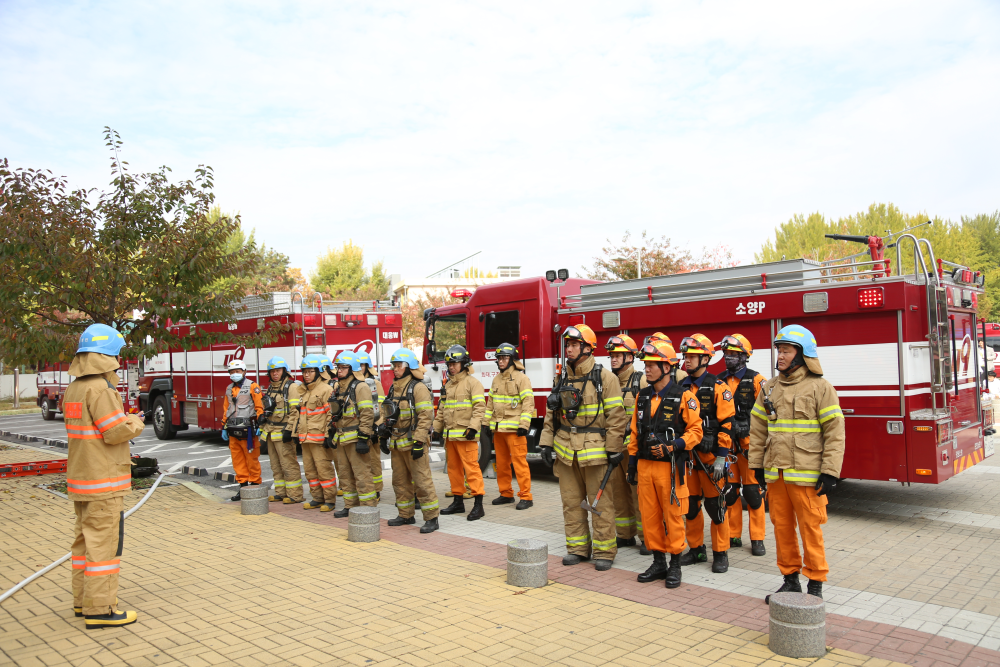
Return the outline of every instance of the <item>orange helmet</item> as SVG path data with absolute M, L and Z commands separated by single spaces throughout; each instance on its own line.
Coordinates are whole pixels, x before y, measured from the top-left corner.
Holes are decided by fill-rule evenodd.
M 691 336 L 684 338 L 681 343 L 680 350 L 682 354 L 696 354 L 714 356 L 714 345 L 707 337 L 700 333 L 696 333 Z
M 584 324 L 568 326 L 563 335 L 566 340 L 579 340 L 589 345 L 595 349 L 597 345 L 597 340 L 596 335 L 590 327 Z
M 728 335 L 717 345 L 724 351 L 732 351 L 743 352 L 749 357 L 752 353 L 752 347 L 747 338 L 737 332 L 736 334 Z
M 638 351 L 635 343 L 633 339 L 626 335 L 612 336 L 604 347 L 610 352 L 618 352 L 627 353 L 635 355 Z
M 672 346 L 672 340 L 665 334 L 661 332 L 655 332 L 655 333 L 647 337 L 644 342 L 645 343 L 665 342 Z
M 677 355 L 671 343 L 658 341 L 646 343 L 639 352 L 639 360 L 653 362 L 665 362 L 674 365 L 677 363 Z

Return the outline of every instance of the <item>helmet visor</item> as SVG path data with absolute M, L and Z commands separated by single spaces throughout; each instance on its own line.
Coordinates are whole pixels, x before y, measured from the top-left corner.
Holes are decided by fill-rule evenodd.
M 612 336 L 606 344 L 605 349 L 609 351 L 613 350 L 616 348 L 623 348 L 630 352 L 634 352 L 631 347 L 626 342 L 622 337 L 618 336 Z
M 583 341 L 583 336 L 581 331 L 573 326 L 571 326 L 566 329 L 564 334 L 564 338 Z
M 710 355 L 714 354 L 714 351 L 706 349 L 704 345 L 696 339 L 692 337 L 686 337 L 681 341 L 680 348 L 680 352 L 683 354 L 706 354 Z
M 741 341 L 733 336 L 727 334 L 718 345 L 725 351 L 739 351 L 749 355 L 749 353 Z

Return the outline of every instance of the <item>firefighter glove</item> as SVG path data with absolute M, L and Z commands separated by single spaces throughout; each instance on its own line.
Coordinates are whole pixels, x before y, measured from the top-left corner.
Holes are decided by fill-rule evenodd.
M 463 438 L 466 440 L 475 440 L 477 435 L 477 431 L 469 427 L 465 432 Z
M 670 456 L 673 451 L 673 444 L 659 444 L 652 445 L 650 449 L 651 455 L 656 459 L 664 459 Z
M 326 448 L 336 449 L 336 444 L 329 436 L 324 439 L 323 443 L 323 447 Z
M 444 443 L 444 441 L 442 433 L 438 432 L 433 432 L 432 435 L 432 440 L 437 441 Z
M 360 455 L 364 455 L 369 453 L 370 449 L 369 442 L 367 437 L 363 437 L 356 440 L 355 446 L 356 452 Z
M 612 467 L 616 467 L 620 464 L 624 457 L 625 453 L 623 452 L 617 452 L 613 453 L 608 453 L 607 455 L 608 465 Z
M 527 436 L 528 432 L 528 429 L 521 427 L 520 426 L 517 430 L 517 436 L 519 437 L 523 437 Z
M 411 456 L 412 460 L 417 460 L 421 458 L 424 454 L 424 447 L 423 443 L 415 443 L 411 449 Z
M 763 468 L 754 468 L 753 471 L 758 484 L 762 486 L 766 485 L 765 473 Z
M 228 433 L 226 429 L 222 429 L 221 436 L 224 441 L 228 442 L 229 438 L 229 437 Z
M 634 486 L 638 484 L 637 473 L 637 465 L 638 457 L 633 455 L 629 456 L 628 468 L 626 476 L 626 480 L 629 484 Z
M 818 496 L 826 495 L 835 490 L 838 483 L 839 483 L 839 479 L 834 476 L 825 473 L 821 473 L 815 487 Z
M 725 475 L 725 467 L 726 459 L 722 456 L 717 456 L 712 468 L 711 475 L 713 482 L 719 482 Z
M 381 452 L 385 454 L 390 454 L 390 449 L 388 443 L 388 438 L 380 438 L 379 443 L 379 447 Z
M 292 435 L 291 431 L 286 429 L 287 430 L 282 430 L 281 435 L 282 442 L 292 442 Z

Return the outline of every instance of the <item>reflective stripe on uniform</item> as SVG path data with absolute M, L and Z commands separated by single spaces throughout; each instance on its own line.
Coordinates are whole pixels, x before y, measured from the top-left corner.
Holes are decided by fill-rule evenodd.
M 582 536 L 570 537 L 566 537 L 566 544 L 568 547 L 577 546 L 585 546 L 590 543 L 590 535 L 584 535 Z
M 439 501 L 436 497 L 431 503 L 423 504 L 421 507 L 422 511 L 427 511 L 434 510 L 439 508 Z
M 451 429 L 447 429 L 446 436 L 448 439 L 461 440 L 465 440 L 465 433 L 470 427 L 465 428 Z
M 99 480 L 76 480 L 66 479 L 68 492 L 72 492 L 78 494 L 92 494 L 128 490 L 131 488 L 131 475 L 127 474 L 122 476 L 114 478 L 107 478 Z
M 819 412 L 819 419 L 820 423 L 825 423 L 837 417 L 844 417 L 843 413 L 839 405 L 834 405 L 821 409 Z
M 765 481 L 769 483 L 776 482 L 779 478 L 779 473 L 786 482 L 792 483 L 809 484 L 815 484 L 819 479 L 820 471 L 788 469 L 768 468 L 765 471 Z
M 286 481 L 285 483 L 287 488 L 297 487 L 301 487 L 302 483 L 302 482 L 301 478 L 300 478 L 293 481 Z
M 101 433 L 104 433 L 115 426 L 127 420 L 126 415 L 121 410 L 117 410 L 94 421 Z
M 604 400 L 604 413 L 606 414 L 614 408 L 624 408 L 623 397 L 620 396 L 608 398 Z
M 767 414 L 761 405 L 755 403 L 751 410 L 751 414 L 763 420 L 767 421 Z
M 71 561 L 71 565 L 72 569 L 85 569 L 86 563 L 85 556 L 72 556 Z
M 312 487 L 320 486 L 321 484 L 322 483 L 318 480 L 308 480 L 309 485 Z
M 633 515 L 632 517 L 616 517 L 615 522 L 617 526 L 627 526 L 636 524 L 636 519 Z
M 376 498 L 376 493 L 377 492 L 373 491 L 369 493 L 360 494 L 358 497 L 361 502 L 365 502 L 369 500 L 372 500 Z M 349 494 L 345 493 L 345 497 Z
M 314 409 L 304 408 L 300 413 L 309 416 L 323 414 L 330 412 L 330 406 L 327 402 L 322 405 Z
M 358 497 L 358 494 L 353 492 L 346 492 L 346 490 L 342 496 L 346 499 L 353 499 Z
M 323 434 L 306 434 L 299 436 L 301 442 L 317 443 L 321 443 L 325 440 L 326 436 Z
M 617 543 L 616 538 L 612 538 L 609 540 L 594 540 L 592 544 L 594 551 L 608 551 L 615 547 Z
M 321 480 L 319 483 L 320 486 L 324 488 L 329 488 L 336 485 L 336 481 L 335 479 L 333 480 Z
M 606 457 L 606 451 L 604 447 L 594 448 L 587 448 L 579 450 L 572 450 L 557 441 L 553 441 L 553 447 L 557 454 L 568 459 L 573 459 L 574 453 L 579 461 L 588 461 Z
M 415 403 L 415 408 L 417 412 L 420 412 L 433 409 L 432 401 L 424 401 Z
M 805 419 L 780 419 L 769 423 L 767 430 L 775 432 L 820 432 L 821 428 L 819 420 Z
M 120 573 L 120 559 L 114 559 L 114 560 L 98 562 L 86 562 L 84 576 L 101 576 Z
M 380 474 L 376 476 L 373 476 L 373 483 L 377 484 L 383 482 L 383 476 L 384 475 Z
M 406 502 L 397 501 L 395 504 L 399 509 L 404 509 L 415 505 L 415 500 L 411 499 L 410 501 Z
M 273 485 L 275 488 L 280 487 L 284 487 L 286 483 L 285 482 L 284 480 L 280 480 L 277 479 L 273 480 Z
M 102 439 L 101 433 L 93 424 L 83 425 L 73 425 L 67 424 L 66 426 L 68 438 L 73 439 Z

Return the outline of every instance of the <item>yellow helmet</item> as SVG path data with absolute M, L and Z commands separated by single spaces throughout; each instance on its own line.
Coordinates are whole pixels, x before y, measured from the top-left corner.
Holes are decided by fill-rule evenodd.
M 693 354 L 714 356 L 714 345 L 707 337 L 700 333 L 696 333 L 691 336 L 684 338 L 681 343 L 680 350 L 682 354 Z
M 656 332 L 645 339 L 644 344 L 646 343 L 665 342 L 670 345 L 673 346 L 672 340 L 665 334 L 661 332 Z
M 646 343 L 639 352 L 639 360 L 653 362 L 665 362 L 675 366 L 677 362 L 677 356 L 672 344 L 666 342 L 658 341 L 654 342 Z
M 568 340 L 578 340 L 588 344 L 595 349 L 597 345 L 597 340 L 596 335 L 590 327 L 584 324 L 568 326 L 564 333 L 563 337 Z
M 748 339 L 739 333 L 728 335 L 717 345 L 724 351 L 732 351 L 743 352 L 749 357 L 752 353 L 752 347 Z
M 625 334 L 620 336 L 612 336 L 605 346 L 605 349 L 610 352 L 616 352 L 629 353 L 635 355 L 638 351 L 635 343 L 633 339 Z

